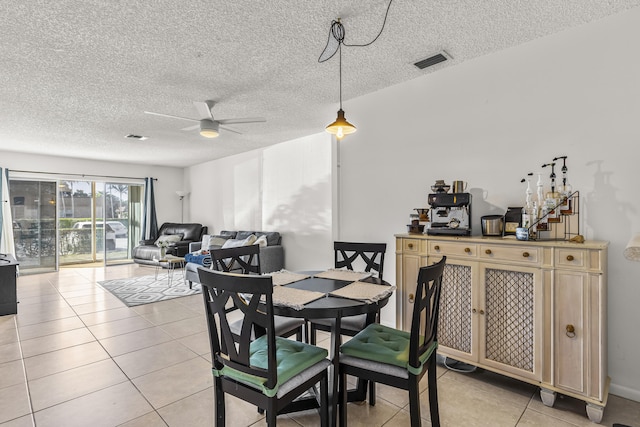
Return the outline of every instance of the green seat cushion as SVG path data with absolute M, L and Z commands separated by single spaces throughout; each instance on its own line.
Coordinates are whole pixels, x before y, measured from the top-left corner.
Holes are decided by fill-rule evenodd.
M 273 389 L 269 389 L 265 387 L 266 379 L 262 377 L 247 374 L 226 366 L 219 372 L 214 371 L 214 375 L 222 375 L 230 377 L 246 384 L 255 386 L 263 391 L 267 396 L 272 397 L 277 393 L 279 387 L 300 373 L 324 359 L 328 356 L 327 350 L 308 344 L 279 337 L 276 337 L 277 383 Z M 252 367 L 264 369 L 268 368 L 267 340 L 266 334 L 251 343 L 250 350 L 250 363 Z
M 422 372 L 425 362 L 429 357 L 437 348 L 437 342 L 432 343 L 426 352 L 420 356 L 420 367 L 413 367 L 409 365 L 410 333 L 375 323 L 368 326 L 347 342 L 341 346 L 341 353 L 362 359 L 369 360 L 396 366 L 407 369 L 413 374 L 417 375 Z

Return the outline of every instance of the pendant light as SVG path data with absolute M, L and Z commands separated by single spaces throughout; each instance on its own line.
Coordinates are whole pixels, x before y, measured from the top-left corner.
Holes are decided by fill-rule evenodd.
M 339 93 L 340 107 L 337 113 L 337 119 L 326 127 L 326 131 L 335 135 L 338 140 L 340 140 L 346 135 L 354 133 L 357 130 L 355 126 L 347 121 L 342 107 L 342 55 L 341 53 L 342 43 L 344 36 L 344 30 L 339 20 L 333 24 L 337 24 L 336 30 L 341 32 L 341 37 L 336 37 L 339 44 L 338 51 L 339 49 Z
M 369 46 L 375 42 L 383 32 L 389 12 L 393 0 L 389 0 L 381 29 L 374 39 L 367 43 L 363 44 L 344 44 L 345 34 L 344 26 L 340 23 L 340 18 L 331 22 L 328 41 L 318 60 L 319 63 L 325 62 L 333 57 L 335 53 L 339 53 L 339 95 L 340 107 L 337 113 L 337 119 L 326 127 L 326 131 L 335 135 L 339 141 L 345 136 L 356 132 L 356 127 L 346 120 L 344 111 L 342 107 L 342 46 L 355 47 L 364 47 Z

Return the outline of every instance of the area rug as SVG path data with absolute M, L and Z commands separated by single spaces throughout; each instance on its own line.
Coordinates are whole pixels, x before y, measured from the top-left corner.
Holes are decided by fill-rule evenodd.
M 157 278 L 153 275 L 103 281 L 96 282 L 110 292 L 129 307 L 177 298 L 201 293 L 201 286 L 195 282 L 191 290 L 180 271 L 175 271 L 172 278 L 170 287 L 169 284 L 167 273 L 162 273 L 158 274 Z

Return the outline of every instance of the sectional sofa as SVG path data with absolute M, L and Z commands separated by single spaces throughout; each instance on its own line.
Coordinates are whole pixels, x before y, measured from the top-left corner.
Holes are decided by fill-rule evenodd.
M 222 231 L 217 235 L 212 236 L 211 240 L 212 244 L 206 249 L 221 248 L 225 240 L 233 240 L 237 242 L 245 241 L 249 236 L 254 235 L 259 238 L 264 235 L 263 242 L 266 238 L 266 246 L 261 246 L 260 251 L 260 260 L 262 273 L 268 273 L 278 271 L 284 268 L 284 250 L 281 242 L 282 238 L 279 232 L 247 231 Z M 203 266 L 207 267 L 211 264 L 210 257 L 204 255 L 197 258 L 199 262 L 187 262 L 185 269 L 185 278 L 191 288 L 194 282 L 199 284 L 198 268 Z M 189 253 L 195 254 L 202 249 L 202 241 L 192 242 L 189 246 Z

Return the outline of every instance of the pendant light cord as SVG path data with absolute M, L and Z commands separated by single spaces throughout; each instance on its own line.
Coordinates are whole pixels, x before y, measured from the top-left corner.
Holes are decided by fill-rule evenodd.
M 379 32 L 373 40 L 368 43 L 364 44 L 349 44 L 342 42 L 345 46 L 352 47 L 364 47 L 368 46 L 372 44 L 379 38 L 383 31 L 385 27 L 389 11 L 393 0 L 390 0 L 386 10 L 382 26 Z
M 391 5 L 394 0 L 390 0 L 385 13 L 382 26 L 379 32 L 374 39 L 367 43 L 363 44 L 349 44 L 344 42 L 345 36 L 345 32 L 344 27 L 340 21 L 340 17 L 336 20 L 332 21 L 329 34 L 329 37 L 325 48 L 318 59 L 319 63 L 325 62 L 333 57 L 339 49 L 341 53 L 341 46 L 343 45 L 349 47 L 365 47 L 374 43 L 381 35 L 385 27 Z M 338 48 L 329 54 L 326 52 L 331 52 L 336 42 L 338 44 Z
M 339 86 L 340 110 L 342 110 L 342 56 L 341 49 L 342 45 L 340 43 L 339 50 Z

